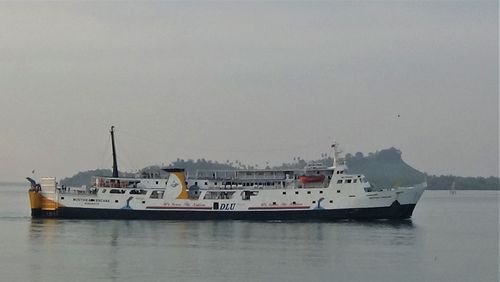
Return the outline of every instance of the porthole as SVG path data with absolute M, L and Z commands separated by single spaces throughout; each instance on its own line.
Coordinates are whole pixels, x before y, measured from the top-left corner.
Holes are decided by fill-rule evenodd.
M 294 193 L 297 195 L 300 193 L 297 191 Z
M 320 194 L 323 194 L 323 191 L 319 191 Z
M 120 201 L 116 200 L 115 199 L 115 203 L 118 203 Z
M 282 192 L 283 195 L 286 195 L 286 192 Z

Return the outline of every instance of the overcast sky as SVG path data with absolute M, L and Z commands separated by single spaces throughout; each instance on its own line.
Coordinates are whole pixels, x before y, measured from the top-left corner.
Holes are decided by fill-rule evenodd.
M 70 176 L 78 171 L 111 166 L 109 126 L 116 125 L 120 169 L 133 170 L 152 164 L 168 163 L 177 158 L 206 158 L 220 161 L 239 160 L 248 164 L 278 164 L 298 156 L 308 159 L 318 158 L 335 138 L 346 152 L 369 152 L 394 146 L 402 150 L 404 160 L 417 169 L 433 174 L 452 174 L 466 176 L 498 175 L 499 142 L 498 55 L 498 1 L 399 1 L 253 2 L 68 2 L 62 2 L 0 2 L 0 181 L 20 181 L 35 168 L 37 176 Z

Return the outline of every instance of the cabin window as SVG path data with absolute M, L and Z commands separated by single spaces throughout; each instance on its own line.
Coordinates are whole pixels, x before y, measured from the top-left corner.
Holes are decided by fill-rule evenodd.
M 115 199 L 115 203 L 118 203 L 120 201 L 116 200 Z
M 313 204 L 317 203 L 315 202 L 317 201 L 312 201 Z
M 217 182 L 215 182 L 214 185 L 217 185 Z
M 311 191 L 307 191 L 307 194 L 311 194 Z
M 286 195 L 286 192 L 282 192 L 283 195 Z
M 142 204 L 145 204 L 145 201 L 142 201 Z
M 227 192 L 225 191 L 209 191 L 205 193 L 204 198 L 205 199 L 232 199 L 233 195 L 236 192 L 232 191 Z
M 294 205 L 297 203 L 294 201 L 291 203 Z
M 353 181 L 351 179 L 347 179 L 346 182 L 347 183 L 351 183 Z
M 205 185 L 208 185 L 208 182 L 205 182 Z
M 156 181 L 157 186 L 159 183 L 159 181 Z
M 330 200 L 329 203 L 333 203 L 333 200 Z
M 319 191 L 320 194 L 323 194 L 323 191 Z
M 134 190 L 130 190 L 129 194 L 137 194 L 141 195 L 141 194 L 143 195 L 147 193 L 147 191 L 142 189 L 132 189 Z
M 357 183 L 357 179 L 353 179 L 353 183 Z
M 337 193 L 340 193 L 341 191 L 342 190 L 337 190 Z
M 337 181 L 337 184 L 341 184 L 343 181 L 344 180 L 340 179 Z
M 106 189 L 102 189 L 101 192 L 102 193 L 106 193 L 107 190 Z
M 258 195 L 258 191 L 243 191 L 242 196 L 243 196 L 242 199 L 245 200 L 250 200 L 251 195 L 252 196 L 254 196 Z
M 61 197 L 61 200 L 64 200 L 64 197 Z
M 276 202 L 271 203 L 274 205 L 276 205 Z
M 112 190 L 111 188 L 110 193 L 115 194 L 124 194 L 125 192 L 125 190 L 113 189 Z
M 155 199 L 162 199 L 163 197 L 164 191 L 155 191 L 157 190 L 153 191 L 152 192 L 150 196 L 150 198 Z
M 294 193 L 297 195 L 300 193 L 297 191 Z

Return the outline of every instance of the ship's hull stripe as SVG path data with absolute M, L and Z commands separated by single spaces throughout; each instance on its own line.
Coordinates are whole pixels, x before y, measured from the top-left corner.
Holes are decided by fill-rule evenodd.
M 398 205 L 388 207 L 343 209 L 336 209 L 330 210 L 326 209 L 304 210 L 279 210 L 229 211 L 220 211 L 216 210 L 206 211 L 174 210 L 142 210 L 120 209 L 106 209 L 76 208 L 62 207 L 55 211 L 48 212 L 37 209 L 32 210 L 32 216 L 36 218 L 60 218 L 83 219 L 130 219 L 153 220 L 302 220 L 334 220 L 355 219 L 359 220 L 378 219 L 405 219 L 410 218 L 416 204 Z
M 292 209 L 308 209 L 311 207 L 309 206 L 259 206 L 257 207 L 250 207 L 247 209 L 252 210 L 271 210 Z
M 193 206 L 154 206 L 147 206 L 146 209 L 163 209 L 182 210 L 210 210 L 213 208 L 209 207 L 205 207 L 199 206 L 201 207 Z

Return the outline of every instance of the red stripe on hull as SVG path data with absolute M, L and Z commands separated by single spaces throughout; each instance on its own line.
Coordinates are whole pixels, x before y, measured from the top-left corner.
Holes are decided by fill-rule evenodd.
M 210 210 L 213 208 L 209 207 L 195 207 L 177 206 L 147 206 L 146 209 L 174 209 L 193 210 Z
M 265 207 L 250 207 L 247 209 L 251 210 L 260 209 L 267 210 L 284 209 L 308 209 L 311 207 L 309 206 L 275 206 L 277 207 L 269 206 Z

